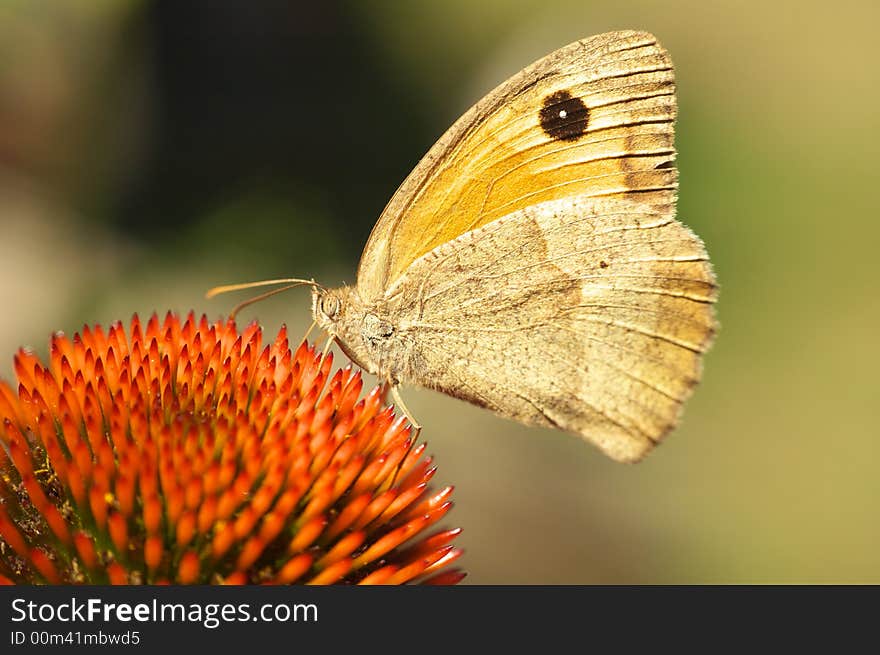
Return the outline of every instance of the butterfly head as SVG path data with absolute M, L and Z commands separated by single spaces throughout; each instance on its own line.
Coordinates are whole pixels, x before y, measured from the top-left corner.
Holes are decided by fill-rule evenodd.
M 392 372 L 386 370 L 382 363 L 387 360 L 386 354 L 395 346 L 397 330 L 392 321 L 388 320 L 387 313 L 375 307 L 367 306 L 358 295 L 355 288 L 345 287 L 330 289 L 315 287 L 313 291 L 312 313 L 317 325 L 334 339 L 347 356 L 367 372 L 391 379 L 395 377 Z

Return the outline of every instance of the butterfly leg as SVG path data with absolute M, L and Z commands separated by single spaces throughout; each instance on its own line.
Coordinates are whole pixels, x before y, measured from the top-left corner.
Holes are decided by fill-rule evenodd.
M 411 425 L 412 430 L 408 439 L 409 445 L 406 453 L 401 459 L 391 480 L 391 485 L 395 484 L 402 471 L 404 466 L 408 461 L 413 448 L 420 434 L 421 429 L 421 425 L 415 420 L 403 401 L 399 391 L 399 385 L 395 384 L 393 385 L 387 384 L 383 386 L 383 391 L 387 391 L 390 387 L 391 394 L 396 406 L 402 411 L 404 415 Z
M 322 356 L 322 361 L 326 358 L 334 342 L 334 340 L 330 338 L 328 338 L 323 351 Z
M 307 341 L 311 333 L 317 325 L 317 321 L 313 320 L 310 326 L 302 338 L 300 342 L 301 343 Z
M 413 430 L 413 440 L 419 436 L 422 427 L 415 419 L 412 414 L 406 406 L 399 392 L 399 385 L 393 385 L 391 388 L 391 394 L 395 404 L 403 413 L 412 426 Z

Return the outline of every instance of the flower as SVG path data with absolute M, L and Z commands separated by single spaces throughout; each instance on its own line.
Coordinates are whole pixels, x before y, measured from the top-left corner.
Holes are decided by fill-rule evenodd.
M 273 343 L 263 347 L 261 329 L 253 323 L 239 333 L 234 323 L 189 317 L 183 322 L 170 312 L 162 322 L 154 314 L 144 327 L 135 314 L 127 335 L 123 325 L 86 327 L 71 340 L 59 332 L 51 338 L 48 367 L 30 352 L 21 349 L 14 358 L 19 393 L 0 381 L 0 581 L 11 583 L 160 584 L 330 583 L 395 584 L 416 581 L 444 584 L 458 582 L 465 574 L 448 566 L 462 554 L 451 544 L 459 529 L 427 533 L 450 509 L 451 486 L 435 492 L 427 486 L 436 471 L 422 444 L 414 445 L 410 426 L 384 405 L 380 387 L 361 398 L 362 378 L 349 367 L 331 372 L 333 355 L 323 356 L 305 341 L 292 353 L 283 326 Z

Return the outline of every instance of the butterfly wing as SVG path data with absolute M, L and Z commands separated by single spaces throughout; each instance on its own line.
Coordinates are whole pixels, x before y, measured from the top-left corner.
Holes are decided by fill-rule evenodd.
M 714 329 L 715 280 L 703 245 L 693 233 L 666 213 L 628 199 L 579 196 L 550 201 L 522 209 L 441 245 L 412 264 L 395 290 L 401 342 L 409 344 L 408 381 L 459 397 L 525 423 L 554 427 L 583 436 L 617 461 L 637 461 L 675 425 L 681 408 L 700 376 L 701 354 L 708 348 Z
M 600 35 L 570 44 L 538 61 L 495 89 L 460 118 L 435 144 L 393 196 L 373 230 L 364 251 L 358 271 L 358 293 L 365 300 L 380 298 L 415 260 L 436 247 L 500 217 L 537 203 L 573 196 L 631 196 L 660 210 L 670 211 L 674 203 L 677 173 L 674 167 L 673 123 L 676 112 L 672 61 L 653 36 L 644 32 L 622 31 Z

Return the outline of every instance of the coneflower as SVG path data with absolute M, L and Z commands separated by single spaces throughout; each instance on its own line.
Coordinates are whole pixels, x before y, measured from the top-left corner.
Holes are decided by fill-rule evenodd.
M 8 583 L 92 584 L 227 583 L 457 583 L 465 574 L 449 566 L 462 552 L 451 544 L 459 529 L 430 531 L 450 510 L 451 486 L 433 492 L 428 484 L 436 471 L 422 444 L 414 444 L 408 424 L 385 405 L 379 387 L 362 397 L 362 376 L 348 368 L 332 371 L 332 356 L 324 357 L 306 342 L 291 352 L 285 328 L 264 348 L 261 329 L 253 323 L 239 333 L 234 323 L 188 317 L 184 322 L 170 312 L 162 322 L 154 314 L 144 327 L 135 315 L 127 334 L 123 325 L 86 327 L 71 339 L 57 333 L 51 340 L 48 366 L 23 349 L 14 358 L 18 390 L 0 381 L 0 581 Z

